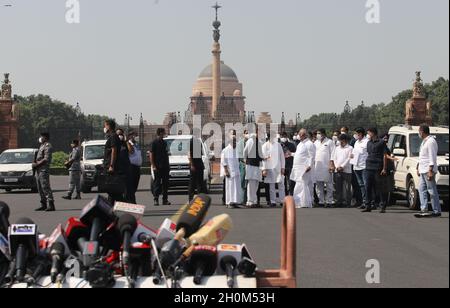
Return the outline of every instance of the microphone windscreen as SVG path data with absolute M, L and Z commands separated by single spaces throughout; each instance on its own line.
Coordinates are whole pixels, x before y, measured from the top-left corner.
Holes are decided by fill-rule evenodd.
M 121 235 L 122 235 L 126 232 L 134 233 L 136 230 L 138 226 L 138 224 L 137 219 L 133 216 L 129 214 L 123 214 L 119 219 L 118 224 L 118 228 L 120 231 Z
M 194 199 L 181 215 L 178 221 L 177 226 L 177 230 L 184 229 L 186 232 L 185 238 L 189 237 L 197 231 L 200 227 L 206 215 L 211 204 L 211 198 L 204 194 L 200 194 L 194 198 Z
M 226 267 L 227 265 L 231 265 L 234 268 L 238 267 L 237 266 L 237 262 L 236 258 L 230 255 L 228 255 L 224 257 L 220 260 L 220 265 L 221 269 L 225 272 L 226 271 Z
M 16 224 L 21 225 L 35 225 L 34 221 L 29 218 L 21 218 L 17 220 Z
M 63 243 L 59 242 L 55 242 L 52 246 L 50 252 L 51 255 L 64 255 L 65 253 L 65 245 Z
M 0 215 L 6 216 L 4 217 L 7 219 L 9 219 L 10 215 L 10 210 L 9 206 L 5 203 L 6 202 L 0 201 Z
M 195 248 L 192 255 L 190 259 L 190 269 L 188 270 L 190 274 L 194 274 L 197 266 L 200 264 L 204 264 L 204 275 L 206 276 L 213 275 L 216 270 L 217 266 L 217 251 L 216 247 L 212 246 L 201 245 L 196 247 Z

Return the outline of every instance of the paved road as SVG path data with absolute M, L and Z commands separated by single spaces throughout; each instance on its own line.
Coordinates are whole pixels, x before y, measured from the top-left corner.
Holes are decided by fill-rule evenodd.
M 381 284 L 375 287 L 449 287 L 449 217 L 447 212 L 442 219 L 424 220 L 416 220 L 410 211 L 402 207 L 391 208 L 386 215 L 375 213 L 365 215 L 354 209 L 322 209 L 298 210 L 298 287 L 374 287 L 366 283 L 366 260 L 377 259 L 381 266 Z M 281 209 L 228 210 L 221 206 L 221 196 L 213 195 L 214 204 L 209 216 L 226 212 L 232 216 L 235 226 L 227 240 L 230 244 L 246 242 L 260 267 L 266 269 L 276 268 L 279 264 Z M 59 223 L 64 223 L 68 217 L 78 215 L 80 210 L 94 195 L 84 195 L 82 201 L 65 201 L 61 199 L 67 182 L 67 177 L 53 177 L 52 182 L 57 202 L 58 211 L 50 214 L 32 212 L 38 205 L 38 196 L 26 192 L 0 193 L 0 200 L 7 202 L 12 209 L 11 222 L 20 217 L 29 217 L 39 224 L 41 232 L 48 233 Z M 139 202 L 148 206 L 144 223 L 157 228 L 166 216 L 171 216 L 186 200 L 186 195 L 180 194 L 171 196 L 172 206 L 156 208 L 151 205 L 149 192 L 144 190 L 149 184 L 149 177 L 144 177 L 138 197 Z

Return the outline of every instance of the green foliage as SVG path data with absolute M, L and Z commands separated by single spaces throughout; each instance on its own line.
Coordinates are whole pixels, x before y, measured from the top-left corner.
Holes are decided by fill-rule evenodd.
M 36 142 L 41 132 L 49 132 L 51 136 L 51 142 L 55 151 L 67 150 L 71 149 L 69 145 L 72 140 L 81 137 L 81 140 L 88 139 L 103 138 L 102 123 L 106 117 L 97 115 L 91 116 L 87 116 L 78 113 L 74 107 L 60 101 L 54 100 L 46 95 L 39 94 L 26 97 L 18 97 L 20 113 L 19 147 L 37 147 Z
M 380 132 L 387 132 L 391 126 L 404 123 L 405 113 L 405 104 L 412 96 L 412 90 L 405 90 L 396 95 L 389 104 L 377 104 L 370 106 L 360 105 L 355 108 L 349 113 L 344 112 L 340 114 L 330 113 L 324 113 L 313 116 L 302 122 L 300 126 L 310 129 L 324 128 L 330 132 L 339 128 L 344 125 L 349 126 L 351 130 L 360 127 L 368 128 L 377 126 Z M 441 77 L 430 84 L 425 85 L 426 96 L 433 104 L 433 125 L 448 125 L 449 121 L 448 117 L 449 99 L 448 95 L 449 91 L 449 81 Z
M 54 168 L 60 168 L 64 167 L 64 163 L 68 160 L 69 155 L 67 153 L 60 151 L 58 152 L 54 152 L 52 158 L 52 162 L 51 167 Z

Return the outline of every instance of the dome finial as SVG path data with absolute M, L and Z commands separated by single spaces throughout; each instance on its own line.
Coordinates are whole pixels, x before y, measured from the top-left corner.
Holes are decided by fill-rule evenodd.
M 219 29 L 221 25 L 221 23 L 218 19 L 218 10 L 223 7 L 221 6 L 216 2 L 216 4 L 211 8 L 215 9 L 215 11 L 216 15 L 215 20 L 213 23 L 214 30 L 213 31 L 213 37 L 215 42 L 218 43 L 220 39 L 220 31 Z

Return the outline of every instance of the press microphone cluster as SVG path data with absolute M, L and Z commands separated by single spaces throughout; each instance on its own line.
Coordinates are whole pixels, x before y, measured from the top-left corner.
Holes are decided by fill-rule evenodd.
M 159 229 L 155 230 L 143 224 L 141 220 L 145 211 L 145 206 L 122 203 L 110 204 L 107 199 L 99 195 L 85 206 L 79 217 L 72 217 L 67 220 L 64 227 L 59 224 L 48 238 L 38 233 L 38 226 L 30 218 L 23 218 L 10 225 L 9 220 L 9 207 L 0 201 L 0 286 L 22 283 L 29 287 L 38 286 L 41 278 L 48 276 L 52 285 L 61 287 L 69 284 L 72 277 L 86 280 L 92 288 L 108 288 L 114 286 L 118 277 L 125 277 L 130 288 L 138 287 L 139 278 L 149 278 L 156 285 L 163 283 L 176 289 L 186 278 L 193 279 L 194 284 L 203 285 L 209 277 L 217 275 L 225 276 L 227 287 L 232 288 L 237 286 L 236 275 L 255 276 L 256 265 L 244 245 L 233 245 L 221 244 L 233 226 L 230 216 L 225 213 L 206 220 L 211 203 L 211 197 L 200 193 L 192 202 L 182 207 L 174 217 L 165 219 Z

